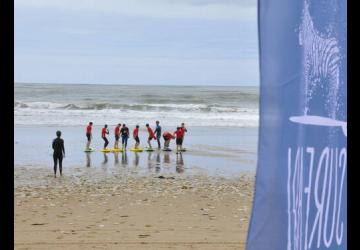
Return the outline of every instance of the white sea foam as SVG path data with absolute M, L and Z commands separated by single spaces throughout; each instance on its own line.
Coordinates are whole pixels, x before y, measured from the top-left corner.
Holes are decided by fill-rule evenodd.
M 125 91 L 113 86 L 56 86 L 46 85 L 46 89 L 36 86 L 22 86 L 18 89 L 15 88 L 14 121 L 16 125 L 49 125 L 72 126 L 83 125 L 92 120 L 95 124 L 109 124 L 125 123 L 130 125 L 150 123 L 155 120 L 160 120 L 163 126 L 176 126 L 183 121 L 190 126 L 223 126 L 254 127 L 258 126 L 257 94 L 253 90 L 233 89 L 229 90 L 209 87 L 195 90 L 183 87 L 169 87 L 164 92 L 164 87 L 144 87 L 140 90 L 132 91 L 131 87 L 126 87 Z M 58 93 L 66 93 L 61 95 Z
M 92 120 L 96 124 L 101 124 L 105 123 L 112 124 L 116 124 L 120 122 L 124 122 L 130 125 L 134 125 L 140 123 L 145 123 L 160 119 L 163 125 L 173 126 L 177 126 L 180 122 L 184 122 L 189 125 L 194 126 L 228 126 L 251 127 L 258 126 L 258 115 L 256 110 L 246 110 L 246 112 L 224 112 L 220 113 L 212 112 L 208 112 L 204 113 L 200 112 L 180 112 L 176 111 L 172 112 L 163 111 L 149 112 L 128 110 L 122 111 L 113 109 L 95 110 L 72 110 L 50 109 L 15 109 L 15 124 L 20 125 L 83 125 Z

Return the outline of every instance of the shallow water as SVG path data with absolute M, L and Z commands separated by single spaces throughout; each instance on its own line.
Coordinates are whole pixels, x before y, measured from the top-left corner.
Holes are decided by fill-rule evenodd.
M 190 175 L 202 173 L 208 175 L 229 177 L 240 173 L 249 172 L 254 173 L 256 168 L 257 136 L 258 128 L 220 127 L 189 127 L 183 144 L 189 151 L 177 155 L 174 151 L 170 152 L 158 151 L 136 153 L 129 151 L 122 153 L 103 153 L 99 152 L 103 144 L 100 134 L 101 127 L 93 127 L 93 140 L 92 147 L 98 151 L 89 153 L 83 152 L 86 141 L 84 127 L 76 126 L 59 127 L 53 126 L 24 126 L 16 125 L 14 129 L 14 149 L 15 155 L 14 159 L 15 167 L 33 168 L 48 168 L 51 174 L 53 164 L 51 144 L 57 130 L 62 130 L 62 137 L 65 141 L 66 157 L 63 162 L 64 173 L 72 172 L 80 168 L 89 168 L 110 174 L 125 171 L 143 175 L 150 174 L 173 174 Z M 140 131 L 141 148 L 146 146 L 146 132 L 143 127 Z M 114 138 L 109 135 L 109 147 L 113 147 Z M 129 139 L 128 149 L 134 145 L 133 139 Z M 171 149 L 175 149 L 175 142 L 173 139 L 170 144 Z M 163 131 L 172 129 L 163 127 Z M 151 145 L 157 146 L 154 140 Z M 111 134 L 114 128 L 110 127 Z

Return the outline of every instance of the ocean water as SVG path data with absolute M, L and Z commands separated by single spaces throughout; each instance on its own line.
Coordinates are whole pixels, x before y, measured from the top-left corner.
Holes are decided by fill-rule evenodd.
M 36 84 L 23 84 L 15 83 L 14 119 L 15 125 L 58 125 L 71 126 L 84 125 L 91 121 L 96 125 L 124 123 L 130 125 L 150 123 L 159 119 L 164 126 L 176 126 L 182 122 L 189 126 L 215 126 L 258 127 L 258 102 L 259 96 L 257 87 L 209 87 L 187 86 L 138 86 L 116 85 Z
M 110 173 L 125 171 L 133 171 L 140 174 L 158 173 L 187 174 L 205 173 L 211 175 L 230 177 L 249 171 L 254 173 L 256 168 L 258 125 L 258 89 L 254 87 L 205 87 L 155 86 L 77 85 L 59 84 L 54 85 L 40 84 L 15 84 L 14 121 L 14 137 L 15 167 L 35 168 L 46 168 L 52 173 L 52 152 L 51 143 L 55 136 L 56 130 L 61 130 L 65 142 L 66 154 L 64 161 L 64 172 L 76 174 L 79 168 L 97 170 Z M 106 154 L 99 152 L 103 145 L 103 141 L 100 136 L 103 124 L 109 124 L 109 147 L 113 147 L 114 139 L 114 126 L 118 123 L 126 123 L 132 131 L 136 123 L 140 125 L 140 147 L 146 147 L 147 134 L 144 124 L 149 123 L 154 129 L 156 120 L 160 120 L 163 131 L 173 132 L 182 121 L 186 124 L 188 130 L 183 145 L 189 150 L 179 155 L 173 152 L 156 151 L 152 153 L 144 152 L 137 154 L 130 152 L 116 154 L 112 153 Z M 86 142 L 85 129 L 89 120 L 94 122 L 92 146 L 98 151 L 90 154 L 83 153 Z M 128 149 L 135 143 L 130 137 Z M 174 139 L 169 146 L 175 150 Z M 151 144 L 156 148 L 156 141 Z

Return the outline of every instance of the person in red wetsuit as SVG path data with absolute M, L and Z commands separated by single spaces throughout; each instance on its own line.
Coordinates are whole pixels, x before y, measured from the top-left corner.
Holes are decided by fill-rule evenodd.
M 134 148 L 137 149 L 140 143 L 139 136 L 138 137 L 139 131 L 139 125 L 136 125 L 136 127 L 133 131 L 133 137 L 136 143 L 135 144 Z
M 157 139 L 153 131 L 150 127 L 149 124 L 146 124 L 147 130 L 149 135 L 148 137 L 148 141 L 147 141 L 150 149 L 151 148 L 152 150 L 151 142 L 149 142 L 153 139 L 157 140 L 155 139 Z
M 177 148 L 176 146 L 177 151 L 177 155 L 182 149 L 182 145 L 185 131 L 183 131 L 185 130 L 181 128 L 183 127 L 177 127 L 177 129 L 174 133 L 174 134 L 176 137 L 176 142 Z
M 89 150 L 90 149 L 90 145 L 92 137 L 92 127 L 93 123 L 91 122 L 90 121 L 86 129 L 86 135 L 87 139 L 86 150 Z
M 171 139 L 175 139 L 175 136 L 169 132 L 167 131 L 166 130 L 163 134 L 163 138 L 165 142 L 164 143 L 164 150 L 169 150 L 169 146 Z
M 120 130 L 121 124 L 119 123 L 115 128 L 114 132 L 115 138 L 114 148 L 117 149 L 118 149 L 118 143 L 120 135 Z
M 109 132 L 107 128 L 107 126 L 105 123 L 104 128 L 102 128 L 101 135 L 102 139 L 105 141 L 104 146 L 104 151 L 109 143 L 108 139 L 106 138 L 106 134 L 109 134 Z

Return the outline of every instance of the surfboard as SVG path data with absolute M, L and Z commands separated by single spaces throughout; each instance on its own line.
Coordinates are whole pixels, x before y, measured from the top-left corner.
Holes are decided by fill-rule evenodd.
M 116 149 L 115 148 L 111 148 L 110 151 L 113 152 L 123 152 L 124 150 L 120 148 Z
M 112 152 L 111 151 L 110 149 L 104 149 L 106 150 L 102 149 L 99 151 L 106 153 Z
M 143 152 L 143 149 L 141 148 L 136 148 L 138 149 L 135 148 L 131 148 L 130 151 L 135 152 Z
M 144 150 L 150 152 L 154 151 L 154 149 L 152 148 L 144 148 Z
M 88 148 L 90 149 L 85 149 L 84 152 L 92 152 L 96 151 L 92 148 Z
M 173 151 L 169 148 L 167 149 L 163 149 L 163 151 Z
M 183 152 L 187 151 L 187 149 L 186 148 L 182 148 L 182 149 L 178 151 Z

